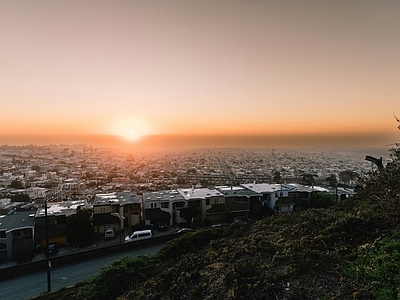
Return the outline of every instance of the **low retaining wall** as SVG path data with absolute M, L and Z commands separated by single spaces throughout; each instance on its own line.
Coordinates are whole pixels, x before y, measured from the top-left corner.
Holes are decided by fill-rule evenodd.
M 121 244 L 117 244 L 95 248 L 86 249 L 82 249 L 73 253 L 56 256 L 52 256 L 50 260 L 51 262 L 51 267 L 57 267 L 65 265 L 69 265 L 78 262 L 99 257 L 100 256 L 104 256 L 115 253 L 127 251 L 130 249 L 141 248 L 148 246 L 162 244 L 176 237 L 176 235 L 170 234 L 145 240 Z M 47 269 L 46 259 L 43 260 L 25 263 L 1 269 L 0 274 L 0 281 L 4 281 L 13 278 L 29 273 L 41 272 Z

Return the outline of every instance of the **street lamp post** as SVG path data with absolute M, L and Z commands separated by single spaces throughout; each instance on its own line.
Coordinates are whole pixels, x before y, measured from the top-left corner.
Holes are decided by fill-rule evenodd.
M 48 224 L 47 205 L 47 199 L 45 199 L 45 222 L 46 240 L 46 254 L 47 272 L 47 282 L 48 292 L 51 292 L 51 276 L 50 272 L 51 264 L 49 254 L 49 241 Z

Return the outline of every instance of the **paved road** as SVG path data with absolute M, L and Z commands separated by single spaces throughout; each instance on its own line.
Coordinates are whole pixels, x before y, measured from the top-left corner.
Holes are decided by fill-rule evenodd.
M 97 274 L 101 268 L 116 260 L 128 255 L 136 256 L 143 254 L 154 254 L 161 248 L 163 244 L 137 249 L 133 249 L 126 252 L 123 252 L 79 263 L 72 265 L 55 268 L 51 270 L 51 287 L 53 291 L 72 285 L 85 280 Z M 2 300 L 17 299 L 19 300 L 30 299 L 39 295 L 47 291 L 47 275 L 46 271 L 41 271 L 41 272 L 30 274 L 6 281 L 0 282 L 0 297 Z

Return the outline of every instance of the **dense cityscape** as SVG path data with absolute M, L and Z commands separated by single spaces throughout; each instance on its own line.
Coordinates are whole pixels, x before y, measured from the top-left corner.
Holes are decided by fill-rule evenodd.
M 364 159 L 368 153 L 350 150 L 270 149 L 222 148 L 126 154 L 116 153 L 109 149 L 96 148 L 84 145 L 4 146 L 0 147 L 1 174 L 0 178 L 1 242 L 1 263 L 18 259 L 21 251 L 26 254 L 26 246 L 18 246 L 18 240 L 35 245 L 46 245 L 43 219 L 45 201 L 48 206 L 48 213 L 53 219 L 49 222 L 53 228 L 49 241 L 61 246 L 73 242 L 79 246 L 88 246 L 91 242 L 81 242 L 76 236 L 72 236 L 66 220 L 81 208 L 90 209 L 94 235 L 103 235 L 109 227 L 123 235 L 140 226 L 175 225 L 188 221 L 180 210 L 193 206 L 199 208 L 194 217 L 198 223 L 214 224 L 232 221 L 232 216 L 256 219 L 269 215 L 267 209 L 285 212 L 309 204 L 311 193 L 322 191 L 336 196 L 336 200 L 353 195 L 358 176 L 363 176 L 374 169 L 374 165 Z
M 300 182 L 304 174 L 313 174 L 317 182 L 324 182 L 327 177 L 334 175 L 339 181 L 343 181 L 339 174 L 343 171 L 349 170 L 361 175 L 370 171 L 373 166 L 364 158 L 369 152 L 298 149 L 253 149 L 239 148 L 217 149 L 199 149 L 170 152 L 160 152 L 129 154 L 118 154 L 109 150 L 82 145 L 74 146 L 59 145 L 45 146 L 29 146 L 0 146 L 0 156 L 1 170 L 0 183 L 2 196 L 23 191 L 12 186 L 12 181 L 20 181 L 24 192 L 33 200 L 41 197 L 35 191 L 42 188 L 61 201 L 91 195 L 97 191 L 119 191 L 128 189 L 139 192 L 167 189 L 174 189 L 179 187 L 228 185 L 255 182 L 274 183 L 275 172 L 279 172 L 282 182 Z

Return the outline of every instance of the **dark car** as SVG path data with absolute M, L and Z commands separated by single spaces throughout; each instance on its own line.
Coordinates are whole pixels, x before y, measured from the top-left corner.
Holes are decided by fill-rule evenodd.
M 58 243 L 51 243 L 50 245 L 49 243 L 48 250 L 49 255 L 54 255 L 58 253 Z
M 38 243 L 38 245 L 37 243 L 35 249 L 36 251 L 36 255 L 40 253 L 43 249 L 43 248 L 42 244 Z
M 158 231 L 165 231 L 167 230 L 167 226 L 165 222 L 159 222 L 158 227 Z

